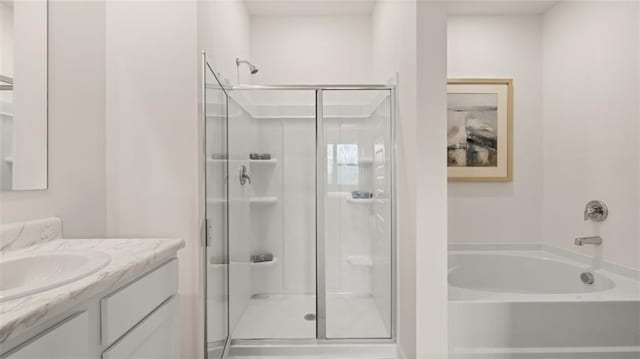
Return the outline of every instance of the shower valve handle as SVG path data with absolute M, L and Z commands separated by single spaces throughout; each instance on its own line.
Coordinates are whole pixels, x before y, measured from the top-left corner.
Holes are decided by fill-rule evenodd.
M 248 173 L 246 165 L 242 165 L 240 170 L 239 177 L 240 184 L 243 186 L 248 182 L 250 185 L 251 183 L 251 178 Z

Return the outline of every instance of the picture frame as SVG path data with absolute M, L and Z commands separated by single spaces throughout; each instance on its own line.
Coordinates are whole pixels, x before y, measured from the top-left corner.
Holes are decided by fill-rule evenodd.
M 452 182 L 510 182 L 513 178 L 513 79 L 494 78 L 492 79 L 449 79 L 447 86 L 447 156 L 448 180 Z

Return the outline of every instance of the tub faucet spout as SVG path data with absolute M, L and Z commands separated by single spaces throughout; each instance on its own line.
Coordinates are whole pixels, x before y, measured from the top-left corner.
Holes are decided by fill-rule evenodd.
M 578 246 L 581 246 L 586 244 L 597 245 L 601 245 L 602 243 L 602 238 L 599 236 L 591 236 L 587 237 L 581 237 L 575 238 L 574 244 Z

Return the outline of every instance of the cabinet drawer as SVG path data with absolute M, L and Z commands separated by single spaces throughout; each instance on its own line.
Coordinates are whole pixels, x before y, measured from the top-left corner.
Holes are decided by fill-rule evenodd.
M 178 357 L 177 324 L 175 297 L 172 297 L 154 311 L 132 330 L 123 337 L 102 354 L 102 359 L 170 359 Z
M 178 280 L 177 275 L 177 260 L 171 261 L 143 277 L 101 300 L 101 341 L 103 345 L 108 346 L 114 342 L 139 322 L 167 299 L 176 293 Z
M 74 315 L 58 324 L 26 343 L 20 348 L 7 356 L 8 359 L 53 359 L 88 358 L 90 354 L 89 345 L 89 334 L 90 330 L 88 316 L 85 311 L 80 314 Z

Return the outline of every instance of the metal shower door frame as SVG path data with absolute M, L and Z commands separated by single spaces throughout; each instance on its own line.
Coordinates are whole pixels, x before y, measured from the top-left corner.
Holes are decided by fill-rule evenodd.
M 225 357 L 231 345 L 288 345 L 337 344 L 391 344 L 396 342 L 397 328 L 397 233 L 397 191 L 396 186 L 397 156 L 396 146 L 397 120 L 398 114 L 396 85 L 372 84 L 334 84 L 274 85 L 240 85 L 224 87 L 214 71 L 208 63 L 203 51 L 203 114 L 206 123 L 206 101 L 206 71 L 210 70 L 227 96 L 227 117 L 229 91 L 251 90 L 268 91 L 272 90 L 279 91 L 311 90 L 315 91 L 316 153 L 316 316 L 316 338 L 300 339 L 233 339 L 229 331 L 225 350 Z M 344 91 L 347 90 L 385 90 L 390 92 L 390 102 L 391 182 L 391 259 L 391 314 L 391 323 L 390 336 L 381 338 L 327 338 L 326 325 L 327 312 L 326 307 L 326 272 L 325 227 L 324 178 L 326 178 L 326 153 L 325 148 L 323 106 L 324 100 L 323 96 L 325 91 Z M 229 289 L 230 269 L 227 273 L 227 292 Z M 206 239 L 206 222 L 203 226 L 204 241 Z M 205 354 L 207 328 L 205 320 Z M 206 294 L 206 273 L 204 279 L 204 289 Z M 227 238 L 227 252 L 229 249 L 229 238 Z M 205 296 L 205 319 L 206 317 L 206 295 Z M 202 135 L 206 141 L 206 134 Z
M 202 278 L 203 280 L 203 304 L 204 326 L 203 330 L 204 338 L 204 358 L 209 358 L 208 325 L 207 318 L 208 312 L 207 297 L 208 289 L 207 266 L 208 262 L 207 253 L 208 226 L 207 219 L 207 156 L 206 152 L 207 144 L 207 100 L 207 89 L 211 88 L 207 83 L 207 71 L 209 71 L 219 85 L 215 89 L 221 90 L 225 95 L 225 119 L 226 117 L 225 134 L 228 154 L 228 138 L 229 94 L 222 84 L 216 73 L 208 62 L 206 53 L 203 49 L 201 56 L 202 65 L 201 82 L 202 80 L 201 92 L 201 98 L 202 126 L 200 129 L 202 133 L 201 137 L 202 145 L 201 152 L 203 164 L 204 175 L 203 188 L 203 198 L 200 200 L 204 202 L 203 218 L 201 218 L 201 228 L 200 233 L 201 237 L 202 257 L 201 259 L 204 266 Z M 221 358 L 226 358 L 230 349 L 231 343 L 231 337 L 229 317 L 230 307 L 230 268 L 228 260 L 229 256 L 229 200 L 228 202 L 229 194 L 228 175 L 229 165 L 227 157 L 227 163 L 225 167 L 227 173 L 224 174 L 225 179 L 227 215 L 225 219 L 227 228 L 223 256 L 227 262 L 226 279 L 226 310 L 227 320 L 226 339 L 224 339 L 224 345 Z
M 352 344 L 375 343 L 394 343 L 397 331 L 397 271 L 396 266 L 397 262 L 396 223 L 397 204 L 396 199 L 396 120 L 397 114 L 396 99 L 396 85 L 302 85 L 301 87 L 307 89 L 311 87 L 316 89 L 316 280 L 317 320 L 316 343 L 337 343 Z M 391 250 L 391 304 L 389 309 L 391 313 L 390 338 L 327 338 L 326 325 L 327 321 L 326 302 L 327 295 L 326 288 L 326 258 L 325 217 L 325 205 L 324 201 L 326 172 L 326 156 L 324 132 L 324 91 L 366 91 L 368 90 L 389 91 L 391 105 L 389 110 L 390 122 L 391 160 L 391 205 L 391 236 L 390 240 Z

